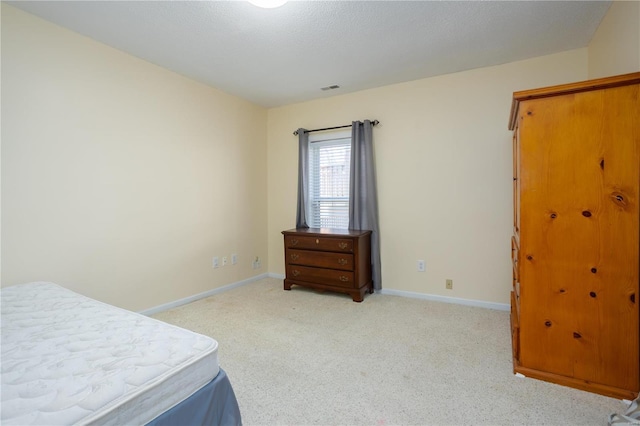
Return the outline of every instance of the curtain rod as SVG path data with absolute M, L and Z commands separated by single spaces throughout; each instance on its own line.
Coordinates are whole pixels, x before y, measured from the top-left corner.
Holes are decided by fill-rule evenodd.
M 307 130 L 304 132 L 309 133 L 328 130 L 331 130 L 352 127 L 352 123 L 348 125 L 338 126 L 334 127 L 324 128 L 319 129 Z M 379 124 L 379 120 L 371 120 L 373 126 Z M 293 133 L 293 135 L 297 136 L 299 134 L 297 129 Z

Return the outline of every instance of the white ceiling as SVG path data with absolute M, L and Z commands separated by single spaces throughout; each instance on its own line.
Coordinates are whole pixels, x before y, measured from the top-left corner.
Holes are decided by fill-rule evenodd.
M 260 9 L 245 1 L 28 1 L 9 4 L 150 62 L 267 107 L 272 107 L 448 73 L 510 62 L 571 49 L 586 47 L 611 3 L 594 1 L 292 1 L 277 9 Z M 319 89 L 335 84 L 341 86 L 338 90 L 323 91 Z

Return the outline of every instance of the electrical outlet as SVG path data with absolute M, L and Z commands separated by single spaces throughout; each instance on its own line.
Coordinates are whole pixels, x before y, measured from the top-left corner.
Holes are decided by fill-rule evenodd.
M 228 264 L 228 260 L 227 256 L 223 256 L 222 259 L 222 266 L 226 266 Z
M 256 256 L 254 261 L 253 262 L 253 269 L 259 269 L 261 266 L 261 262 L 259 257 L 257 256 Z
M 423 260 L 417 260 L 417 271 L 420 272 L 425 272 L 425 261 Z
M 213 257 L 212 260 L 212 267 L 214 268 L 218 268 L 219 266 L 219 258 L 217 257 Z
M 238 260 L 238 255 L 236 254 L 232 254 L 231 257 L 231 263 L 232 265 L 236 265 Z
M 446 289 L 452 290 L 453 288 L 453 280 L 451 279 L 446 279 Z

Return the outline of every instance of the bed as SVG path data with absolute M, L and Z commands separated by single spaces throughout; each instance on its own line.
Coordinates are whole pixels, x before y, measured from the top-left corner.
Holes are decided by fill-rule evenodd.
M 4 425 L 57 425 L 80 424 L 123 425 L 241 425 L 241 418 L 237 402 L 227 375 L 218 365 L 218 344 L 214 339 L 85 297 L 52 283 L 38 282 L 1 288 L 1 406 L 0 422 Z

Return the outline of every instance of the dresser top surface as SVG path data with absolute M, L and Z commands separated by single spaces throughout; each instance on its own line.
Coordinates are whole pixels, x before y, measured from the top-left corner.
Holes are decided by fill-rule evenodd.
M 311 236 L 330 236 L 353 237 L 357 237 L 369 234 L 372 232 L 369 230 L 348 230 L 344 229 L 324 228 L 295 228 L 288 230 L 282 231 L 282 234 L 286 235 L 290 235 L 294 234 L 296 235 Z

